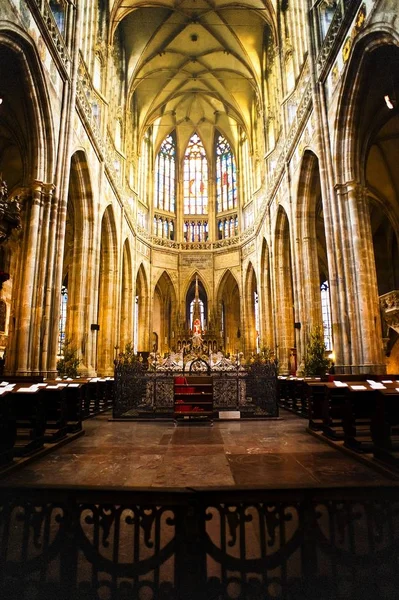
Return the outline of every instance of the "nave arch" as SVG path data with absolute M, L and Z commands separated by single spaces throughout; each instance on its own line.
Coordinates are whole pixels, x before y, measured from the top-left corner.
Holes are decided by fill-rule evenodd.
M 185 321 L 188 327 L 190 320 L 190 305 L 193 301 L 195 297 L 195 293 L 196 279 L 198 282 L 198 287 L 199 299 L 203 302 L 204 308 L 204 318 L 206 322 L 209 317 L 210 301 L 212 297 L 210 288 L 204 277 L 197 271 L 193 271 L 185 280 L 183 291 L 182 299 L 184 303 L 183 309 L 183 313 Z
M 246 269 L 244 283 L 244 334 L 245 346 L 244 350 L 246 355 L 248 356 L 255 353 L 259 350 L 259 296 L 257 279 L 254 267 L 251 262 L 249 262 Z
M 127 344 L 133 344 L 134 336 L 133 322 L 134 316 L 134 306 L 135 306 L 133 294 L 133 272 L 131 248 L 129 240 L 126 239 L 123 246 L 122 259 L 121 290 L 120 324 L 119 332 L 119 346 L 122 352 L 125 351 Z
M 335 167 L 339 182 L 336 188 L 341 219 L 333 225 L 344 230 L 342 251 L 344 260 L 340 275 L 346 291 L 346 313 L 344 317 L 347 329 L 349 362 L 359 366 L 360 371 L 385 371 L 379 300 L 379 296 L 386 287 L 387 281 L 382 285 L 381 261 L 382 252 L 390 265 L 397 259 L 397 245 L 399 206 L 399 185 L 397 170 L 399 131 L 397 120 L 397 104 L 391 112 L 383 98 L 386 94 L 396 101 L 399 91 L 398 65 L 399 57 L 398 40 L 393 39 L 390 33 L 379 31 L 359 38 L 354 46 L 342 89 L 337 119 L 337 136 L 335 142 Z M 378 222 L 383 217 L 397 230 L 391 237 L 393 244 L 388 255 L 388 249 L 382 249 L 378 232 Z M 356 263 L 356 270 L 350 267 Z M 391 268 L 391 282 L 394 273 Z
M 77 350 L 77 355 L 82 360 L 80 371 L 85 374 L 93 374 L 93 353 L 92 334 L 90 328 L 92 314 L 92 296 L 94 277 L 94 233 L 93 196 L 86 154 L 79 150 L 72 155 L 70 166 L 70 173 L 66 220 L 62 277 L 63 285 L 67 290 L 68 297 L 65 328 L 65 336 Z
M 176 321 L 176 312 L 177 302 L 175 289 L 171 279 L 168 273 L 165 270 L 160 276 L 154 288 L 154 296 L 152 316 L 152 330 L 154 337 L 152 344 L 152 349 L 157 351 L 162 355 L 171 351 L 175 344 L 174 333 L 174 324 Z M 156 348 L 153 347 L 156 343 Z
M 275 312 L 275 317 L 277 356 L 279 362 L 281 374 L 287 373 L 289 368 L 290 354 L 295 347 L 293 279 L 292 261 L 291 257 L 290 224 L 286 213 L 283 207 L 279 206 L 275 225 L 274 256 L 275 304 L 274 308 Z
M 118 242 L 113 208 L 110 204 L 104 212 L 101 224 L 101 235 L 98 295 L 98 325 L 97 370 L 102 375 L 113 375 L 113 363 L 118 336 L 117 333 L 118 317 L 118 295 L 117 291 L 118 273 Z
M 150 349 L 150 336 L 149 291 L 148 278 L 143 263 L 141 263 L 137 272 L 136 279 L 136 289 L 134 315 L 134 347 L 137 352 L 148 352 Z
M 261 329 L 260 333 L 261 341 L 261 347 L 266 348 L 271 351 L 275 352 L 275 342 L 273 316 L 273 301 L 271 271 L 270 252 L 266 239 L 263 239 L 262 244 L 260 267 L 260 297 L 261 309 L 260 313 L 261 317 Z
M 54 189 L 53 181 L 55 145 L 52 113 L 42 64 L 36 48 L 27 34 L 16 25 L 8 22 L 0 26 L 0 49 L 2 110 L 0 116 L 0 170 L 7 182 L 9 197 L 18 196 L 22 208 L 21 221 L 21 231 L 15 234 L 5 243 L 10 277 L 0 294 L 8 306 L 7 353 L 6 372 L 23 374 L 36 373 L 47 370 L 52 359 L 52 332 L 56 327 L 49 315 L 54 298 L 52 262 L 54 258 L 55 224 L 58 215 L 51 206 Z
M 296 344 L 299 360 L 303 361 L 305 349 L 309 334 L 316 326 L 323 327 L 323 323 L 331 331 L 330 313 L 322 315 L 321 292 L 321 285 L 326 288 L 329 296 L 329 270 L 320 175 L 320 168 L 317 156 L 311 150 L 306 150 L 303 156 L 297 190 L 296 219 L 296 240 L 295 251 L 292 261 L 295 267 L 297 277 L 296 294 L 296 320 L 301 326 L 296 340 Z M 332 345 L 328 350 L 333 350 Z
M 234 354 L 243 350 L 243 342 L 242 333 L 243 325 L 241 321 L 241 304 L 240 293 L 238 283 L 232 272 L 228 269 L 223 275 L 219 284 L 217 295 L 217 318 L 220 325 L 220 335 L 223 336 L 221 342 L 227 353 Z

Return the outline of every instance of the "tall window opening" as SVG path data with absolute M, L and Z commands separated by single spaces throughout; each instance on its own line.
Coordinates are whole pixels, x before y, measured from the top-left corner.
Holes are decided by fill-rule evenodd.
M 319 12 L 320 28 L 321 32 L 321 38 L 323 41 L 327 34 L 329 28 L 333 19 L 335 13 L 338 9 L 338 4 L 336 0 L 323 0 L 320 4 L 318 8 Z
M 184 184 L 184 214 L 189 215 L 200 215 L 208 213 L 208 169 L 206 153 L 201 140 L 197 133 L 194 133 L 190 139 L 184 157 L 184 170 L 183 174 Z
M 60 311 L 59 325 L 58 348 L 58 355 L 63 356 L 64 352 L 65 338 L 66 330 L 67 310 L 68 302 L 67 275 L 61 288 Z
M 173 135 L 168 135 L 163 142 L 156 159 L 155 208 L 171 212 L 175 212 L 176 193 L 176 167 L 175 163 L 176 157 L 176 143 Z
M 322 316 L 323 323 L 324 339 L 325 346 L 327 351 L 332 351 L 333 347 L 332 340 L 332 330 L 331 307 L 330 300 L 329 285 L 328 280 L 322 283 L 320 288 L 321 292 Z
M 260 322 L 259 305 L 259 297 L 257 292 L 255 290 L 254 295 L 254 309 L 255 317 L 256 339 L 256 351 L 258 354 L 260 350 L 259 343 Z
M 201 329 L 204 329 L 204 316 L 205 314 L 204 303 L 200 298 L 198 301 L 199 305 L 200 319 L 201 325 Z M 193 319 L 195 303 L 195 298 L 190 304 L 190 328 L 193 329 Z
M 137 354 L 138 350 L 138 345 L 139 317 L 139 296 L 137 295 L 135 296 L 134 317 L 134 341 L 133 345 L 134 353 Z
M 54 19 L 60 32 L 60 33 L 64 34 L 65 24 L 65 4 L 64 0 L 50 0 L 49 5 L 50 5 L 50 9 L 54 17 Z
M 221 135 L 219 135 L 216 144 L 216 182 L 217 204 L 217 211 L 219 212 L 233 209 L 237 207 L 236 165 L 234 156 L 230 146 L 226 139 Z

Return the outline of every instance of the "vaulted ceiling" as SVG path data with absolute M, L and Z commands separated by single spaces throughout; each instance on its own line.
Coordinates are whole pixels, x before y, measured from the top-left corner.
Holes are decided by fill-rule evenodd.
M 156 2 L 142 2 L 135 0 L 115 0 L 112 9 L 112 33 L 119 29 L 124 42 L 128 72 L 129 99 L 137 116 L 137 123 L 141 136 L 151 124 L 154 128 L 156 148 L 172 129 L 176 129 L 179 145 L 185 146 L 193 131 L 197 130 L 206 145 L 212 139 L 215 128 L 221 131 L 233 145 L 237 144 L 241 132 L 247 132 L 249 139 L 257 112 L 263 103 L 262 74 L 267 67 L 266 49 L 274 38 L 274 2 L 257 0 L 241 0 L 237 2 L 222 0 L 160 0 Z

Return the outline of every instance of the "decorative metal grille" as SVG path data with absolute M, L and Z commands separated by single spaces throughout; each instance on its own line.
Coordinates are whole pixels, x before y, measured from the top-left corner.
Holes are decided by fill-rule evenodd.
M 305 598 L 309 600 L 396 599 L 399 582 L 397 559 L 399 552 L 399 487 L 392 487 L 364 488 L 206 491 L 200 490 L 142 492 L 138 491 L 65 488 L 34 490 L 28 489 L 0 489 L 0 597 L 9 600 L 33 598 L 44 600 L 126 599 L 156 598 L 160 600 L 238 600 Z
M 245 368 L 226 359 L 221 360 L 216 366 L 210 367 L 209 363 L 201 358 L 197 358 L 190 363 L 188 372 L 199 375 L 204 374 L 212 376 L 213 384 L 214 410 L 220 412 L 224 410 L 239 410 L 242 417 L 278 417 L 277 392 L 277 365 L 273 363 L 254 363 Z M 117 365 L 115 372 L 115 385 L 114 418 L 135 418 L 147 415 L 173 417 L 174 388 L 173 383 L 174 377 L 185 374 L 174 361 L 170 361 L 151 371 L 146 371 L 139 361 L 125 365 Z

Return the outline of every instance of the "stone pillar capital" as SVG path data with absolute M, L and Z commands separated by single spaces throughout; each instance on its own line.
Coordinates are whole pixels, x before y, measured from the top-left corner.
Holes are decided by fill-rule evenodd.
M 337 194 L 341 196 L 347 195 L 351 193 L 352 194 L 357 194 L 360 189 L 361 191 L 363 186 L 357 181 L 356 180 L 352 180 L 347 182 L 338 184 L 335 185 L 335 189 Z

